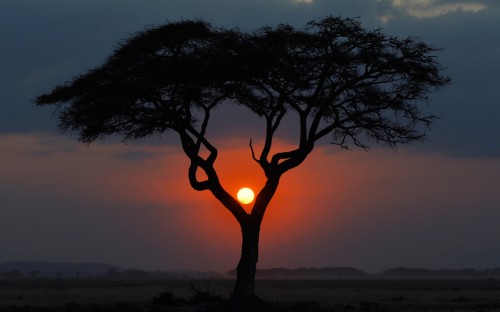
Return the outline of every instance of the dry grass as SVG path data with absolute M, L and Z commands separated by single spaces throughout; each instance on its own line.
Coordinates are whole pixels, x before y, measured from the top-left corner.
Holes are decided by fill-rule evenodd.
M 252 311 L 500 311 L 500 280 L 340 280 L 318 281 L 280 280 L 258 280 L 257 285 L 257 293 L 267 303 L 257 307 Z M 229 297 L 234 281 L 229 280 L 45 280 L 0 280 L 0 311 L 143 311 L 147 308 L 151 311 L 195 311 L 199 310 L 220 311 L 230 311 L 232 308 L 219 302 L 215 307 L 195 301 L 194 295 L 203 297 L 204 293 L 209 293 L 213 299 L 218 296 L 225 298 Z M 153 305 L 153 300 L 162 294 L 177 304 L 169 306 Z

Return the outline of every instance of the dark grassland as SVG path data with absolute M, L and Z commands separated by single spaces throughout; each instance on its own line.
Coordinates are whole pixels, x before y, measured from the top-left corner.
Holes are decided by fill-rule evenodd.
M 248 309 L 237 308 L 227 300 L 234 285 L 234 280 L 137 280 L 125 279 L 121 280 L 101 279 L 28 279 L 10 280 L 0 279 L 0 311 L 184 311 L 354 311 L 500 311 L 500 280 L 491 279 L 479 280 L 390 280 L 380 279 L 356 280 L 258 280 L 256 290 L 262 301 Z

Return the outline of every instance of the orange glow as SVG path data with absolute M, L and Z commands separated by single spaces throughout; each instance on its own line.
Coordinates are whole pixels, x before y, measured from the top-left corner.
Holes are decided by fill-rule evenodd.
M 489 207 L 500 201 L 499 189 L 500 161 L 496 159 L 447 157 L 442 155 L 400 151 L 396 153 L 375 149 L 369 152 L 336 150 L 329 146 L 319 145 L 309 156 L 305 162 L 282 177 L 277 192 L 268 207 L 261 228 L 259 266 L 264 267 L 279 266 L 324 265 L 314 259 L 336 263 L 344 261 L 339 255 L 384 232 L 385 228 L 402 229 L 419 222 L 433 224 L 435 219 L 448 221 L 450 215 L 462 214 L 471 217 L 473 212 L 469 207 Z M 87 216 L 89 227 L 95 226 L 96 221 L 111 227 L 116 223 L 133 224 L 128 233 L 123 226 L 119 235 L 142 236 L 156 250 L 174 248 L 180 259 L 201 259 L 199 264 L 213 263 L 219 269 L 226 269 L 238 262 L 241 249 L 241 230 L 231 213 L 208 191 L 199 192 L 192 189 L 188 179 L 189 160 L 179 146 L 105 144 L 79 145 L 68 138 L 44 134 L 32 135 L 0 135 L 4 167 L 0 165 L 0 190 L 15 190 L 2 193 L 37 198 L 46 217 L 59 220 L 58 210 L 45 207 L 45 196 L 60 196 L 60 202 L 69 201 L 68 207 L 77 200 L 90 199 L 87 210 L 78 212 Z M 244 138 L 213 143 L 219 148 L 219 156 L 215 164 L 220 182 L 228 193 L 236 195 L 242 185 L 253 189 L 257 195 L 265 183 L 265 177 L 259 165 L 254 161 Z M 275 152 L 290 150 L 293 146 L 277 141 Z M 482 211 L 482 216 L 493 216 L 497 211 Z M 254 142 L 255 152 L 260 152 L 258 142 Z M 18 214 L 19 220 L 26 220 L 24 214 Z M 246 209 L 252 209 L 252 205 L 241 205 Z M 192 256 L 198 254 L 210 255 L 202 257 Z
M 237 198 L 241 203 L 246 204 L 250 204 L 254 199 L 254 193 L 250 188 L 244 187 L 239 190 L 237 194 Z

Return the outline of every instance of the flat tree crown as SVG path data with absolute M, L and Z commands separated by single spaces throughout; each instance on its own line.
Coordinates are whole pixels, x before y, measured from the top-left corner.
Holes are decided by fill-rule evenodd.
M 299 114 L 303 123 L 301 139 L 312 143 L 326 134 L 332 134 L 332 143 L 345 146 L 351 143 L 365 147 L 361 134 L 391 145 L 424 138 L 420 124 L 429 125 L 434 116 L 422 115 L 419 105 L 429 92 L 448 83 L 448 78 L 441 75 L 441 69 L 434 54 L 436 50 L 415 38 L 400 39 L 384 35 L 379 29 L 366 32 L 355 19 L 329 17 L 309 22 L 302 30 L 288 25 L 262 28 L 248 34 L 235 29 L 217 28 L 201 20 L 176 22 L 145 30 L 122 43 L 103 65 L 84 74 L 44 95 L 37 97 L 35 101 L 38 105 L 58 104 L 59 128 L 78 132 L 80 141 L 91 142 L 97 138 L 112 134 L 122 134 L 125 140 L 138 138 L 196 125 L 196 110 L 209 110 L 223 103 L 246 105 L 254 112 L 269 119 L 275 119 L 283 113 L 292 110 Z

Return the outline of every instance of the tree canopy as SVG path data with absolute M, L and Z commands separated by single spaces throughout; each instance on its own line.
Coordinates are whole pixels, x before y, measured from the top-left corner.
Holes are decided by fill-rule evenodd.
M 326 134 L 332 134 L 332 143 L 344 146 L 351 144 L 367 147 L 360 136 L 361 132 L 377 141 L 393 145 L 423 138 L 422 129 L 416 126 L 430 124 L 434 116 L 422 115 L 419 107 L 421 100 L 426 100 L 428 92 L 447 83 L 435 56 L 436 49 L 415 38 L 400 39 L 386 36 L 378 29 L 371 31 L 364 30 L 356 20 L 330 17 L 309 22 L 304 29 L 296 29 L 289 25 L 262 28 L 252 33 L 243 33 L 236 29 L 229 30 L 215 27 L 203 21 L 184 21 L 148 29 L 123 42 L 102 66 L 77 77 L 72 81 L 57 87 L 50 93 L 35 98 L 38 105 L 59 104 L 60 129 L 76 131 L 81 141 L 90 143 L 99 137 L 112 134 L 121 134 L 125 140 L 135 139 L 163 132 L 170 129 L 175 131 L 196 126 L 195 110 L 211 110 L 222 103 L 238 103 L 246 106 L 267 119 L 275 119 L 290 110 L 299 114 L 301 122 L 301 141 L 312 143 Z

